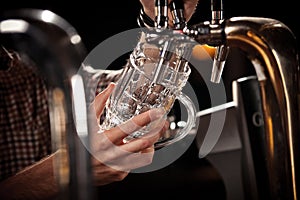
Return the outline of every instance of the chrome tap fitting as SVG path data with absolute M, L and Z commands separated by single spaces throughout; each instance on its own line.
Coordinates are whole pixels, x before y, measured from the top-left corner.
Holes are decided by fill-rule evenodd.
M 170 4 L 170 8 L 173 19 L 174 29 L 177 30 L 181 30 L 187 26 L 187 23 L 184 14 L 184 6 L 182 0 L 172 0 Z
M 210 46 L 219 46 L 225 43 L 226 39 L 224 29 L 224 22 L 220 24 L 211 24 L 211 22 L 207 21 L 206 21 L 194 25 L 189 27 L 185 27 L 183 30 L 183 33 L 193 38 L 194 38 L 194 40 L 200 44 L 206 44 Z
M 218 83 L 220 82 L 221 77 L 225 64 L 229 50 L 229 48 L 226 44 L 222 44 L 219 46 L 217 46 L 214 58 L 211 76 L 211 82 Z M 220 24 L 224 20 L 223 13 L 223 1 L 221 0 L 219 1 L 215 0 L 211 0 L 211 7 L 212 17 L 211 24 Z
M 155 27 L 160 29 L 164 29 L 168 27 L 168 1 L 166 0 L 156 0 L 155 3 Z

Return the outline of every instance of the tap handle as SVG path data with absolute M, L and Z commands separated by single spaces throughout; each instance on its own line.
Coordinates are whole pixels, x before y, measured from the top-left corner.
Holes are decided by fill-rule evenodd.
M 184 5 L 182 1 L 183 0 L 174 0 L 170 2 L 170 8 L 173 19 L 174 29 L 177 30 L 181 30 L 187 26 L 187 23 L 184 14 Z
M 163 29 L 168 28 L 168 0 L 156 0 L 155 3 L 155 27 L 161 29 L 161 28 Z
M 247 77 L 243 77 L 234 81 L 232 85 L 233 93 L 233 98 L 237 105 L 236 110 L 236 117 L 238 124 L 238 130 L 243 148 L 242 147 L 241 156 L 242 177 L 244 190 L 248 195 L 249 199 L 272 199 L 267 188 L 269 178 L 268 179 L 269 169 L 266 162 L 265 131 L 265 127 L 264 125 L 265 121 L 263 112 L 262 101 L 259 82 L 257 76 L 251 76 Z
M 221 0 L 211 0 L 211 4 L 212 20 L 212 24 L 215 24 L 220 23 L 220 20 L 223 20 L 223 1 Z
M 173 25 L 174 25 L 173 29 L 181 32 L 187 25 L 186 19 L 184 15 L 184 5 L 182 0 L 172 0 L 169 5 L 170 5 L 170 9 L 173 19 Z M 176 63 L 177 63 L 175 69 L 177 71 L 184 71 L 184 70 L 188 64 L 188 63 L 187 59 L 190 57 L 191 51 L 192 48 L 187 44 L 183 44 L 185 45 L 179 45 L 177 49 L 177 59 L 178 59 Z

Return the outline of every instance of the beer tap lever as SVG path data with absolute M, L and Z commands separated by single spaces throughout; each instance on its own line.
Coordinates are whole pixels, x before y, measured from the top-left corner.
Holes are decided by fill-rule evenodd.
M 173 19 L 174 29 L 177 30 L 181 30 L 187 26 L 186 20 L 184 14 L 184 5 L 182 1 L 183 0 L 174 0 L 170 2 L 170 8 Z
M 156 0 L 155 3 L 155 27 L 160 29 L 164 29 L 168 28 L 168 0 Z

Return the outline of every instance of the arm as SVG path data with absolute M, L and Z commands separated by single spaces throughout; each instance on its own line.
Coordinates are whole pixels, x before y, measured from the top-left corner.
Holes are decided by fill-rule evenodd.
M 30 199 L 34 200 L 43 199 L 43 200 L 54 199 L 58 194 L 58 186 L 56 180 L 54 176 L 53 165 L 53 161 L 59 152 L 56 152 L 34 164 L 28 167 L 11 177 L 5 180 L 0 183 L 0 199 L 10 200 L 13 199 Z
M 94 152 L 92 160 L 92 170 L 94 175 L 95 185 L 103 185 L 122 180 L 127 176 L 130 170 L 140 166 L 144 166 L 151 163 L 153 154 L 153 145 L 157 140 L 159 135 L 167 129 L 167 124 L 158 130 L 154 130 L 151 137 L 137 140 L 128 144 L 120 144 L 120 140 L 127 135 L 123 131 L 124 129 L 129 130 L 131 124 L 129 121 L 122 128 L 118 127 L 108 130 L 103 134 L 93 134 L 93 138 Z M 0 183 L 0 199 L 10 200 L 15 199 L 45 200 L 56 199 L 59 195 L 59 185 L 56 178 L 54 164 L 57 159 L 59 161 L 62 151 L 59 150 L 47 157 L 28 167 L 11 177 L 5 180 Z M 113 89 L 113 85 L 110 85 L 107 89 L 102 92 L 96 97 L 94 107 L 98 117 L 99 117 L 105 105 L 105 103 Z M 142 127 L 161 115 L 156 114 L 152 111 L 149 111 L 133 118 L 134 123 Z M 139 157 L 133 156 L 133 152 L 139 152 L 144 153 Z M 114 165 L 110 165 L 105 162 L 111 163 L 110 160 L 115 160 Z M 164 121 L 161 122 L 164 125 Z

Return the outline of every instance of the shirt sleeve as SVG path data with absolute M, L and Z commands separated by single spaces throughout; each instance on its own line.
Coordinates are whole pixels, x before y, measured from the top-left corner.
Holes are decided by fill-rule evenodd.
M 87 103 L 89 104 L 94 101 L 95 96 L 99 94 L 102 91 L 112 82 L 117 82 L 123 70 L 123 68 L 118 70 L 111 70 L 95 69 L 89 66 L 83 66 L 82 69 L 82 76 L 84 81 L 87 98 Z

